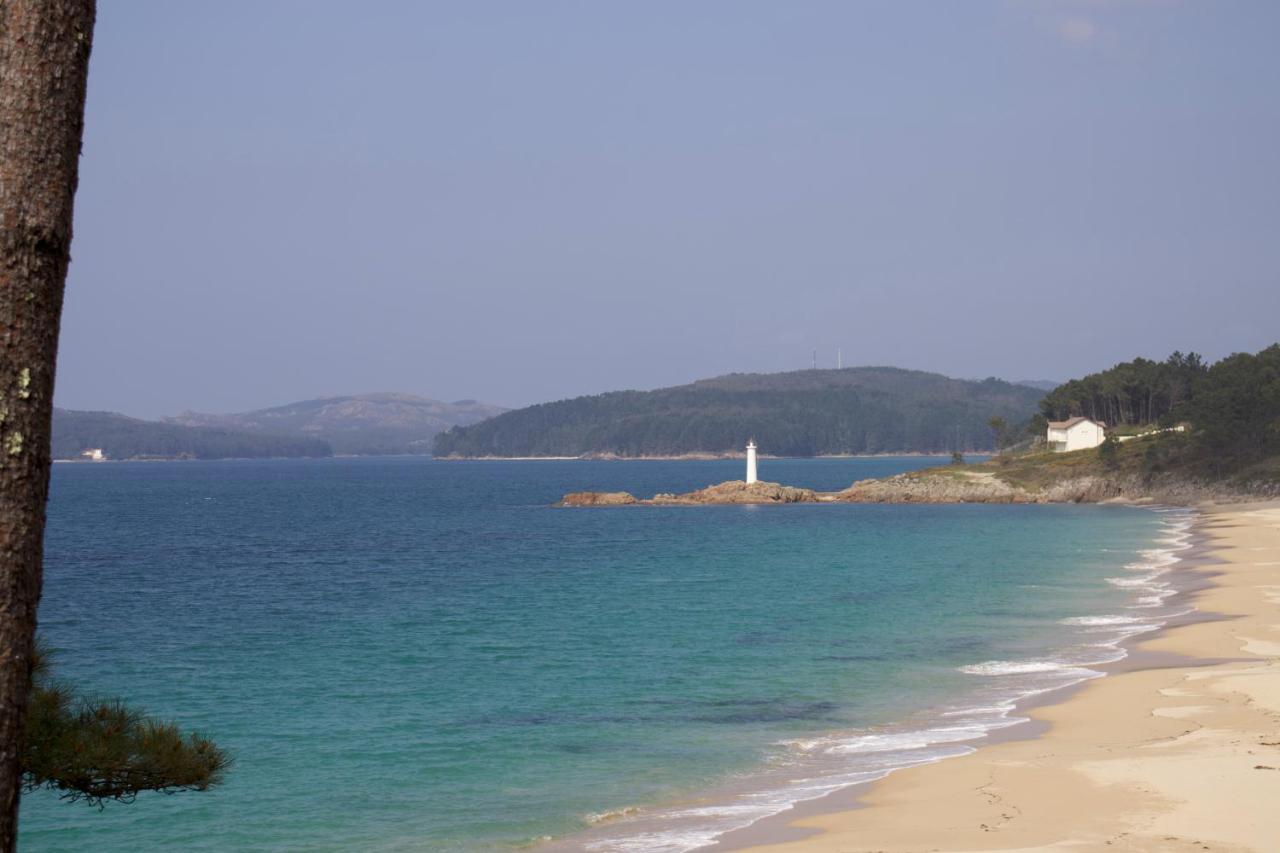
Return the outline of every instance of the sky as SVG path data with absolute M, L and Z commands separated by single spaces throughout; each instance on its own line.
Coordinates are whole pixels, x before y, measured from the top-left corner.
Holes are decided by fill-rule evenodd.
M 1213 359 L 1280 341 L 1280 3 L 1113 0 L 956 2 L 394 2 L 102 0 L 92 53 L 83 158 L 57 380 L 57 405 L 153 417 L 185 411 L 235 412 L 320 396 L 387 390 L 515 406 L 608 390 L 662 387 L 729 372 L 774 372 L 820 365 L 894 365 L 974 378 L 1067 379 L 1130 359 L 1193 350 Z

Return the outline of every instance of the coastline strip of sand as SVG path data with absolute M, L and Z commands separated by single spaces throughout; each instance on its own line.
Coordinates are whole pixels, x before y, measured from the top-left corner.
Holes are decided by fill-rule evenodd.
M 833 851 L 1122 850 L 1280 851 L 1280 501 L 1205 508 L 1199 530 L 1209 551 L 1201 567 L 1213 583 L 1195 594 L 1196 608 L 1225 618 L 1173 626 L 1134 647 L 1152 659 L 1197 658 L 1200 666 L 1169 665 L 1124 672 L 1088 682 L 1062 703 L 1034 708 L 1029 714 L 1045 729 L 1038 737 L 992 744 L 964 757 L 894 773 L 858 795 L 857 807 L 831 813 L 787 814 L 726 836 L 716 848 L 805 853 Z

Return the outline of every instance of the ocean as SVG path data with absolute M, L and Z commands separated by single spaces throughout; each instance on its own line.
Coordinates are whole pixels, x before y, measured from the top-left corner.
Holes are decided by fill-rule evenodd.
M 1123 657 L 1122 643 L 1173 616 L 1166 577 L 1188 537 L 1186 512 L 1100 506 L 844 505 L 552 508 L 562 493 L 578 490 L 683 491 L 741 476 L 741 461 L 437 461 L 421 458 L 71 464 L 54 466 L 40 626 L 58 677 L 96 695 L 113 696 L 212 737 L 236 758 L 224 785 L 210 792 L 147 796 L 100 810 L 40 790 L 23 796 L 19 842 L 25 851 L 251 850 L 500 851 L 547 841 L 553 849 L 683 851 L 802 800 L 903 767 L 970 751 L 987 733 L 1018 721 L 1016 700 L 1098 676 L 1092 666 Z M 760 460 L 760 478 L 823 490 L 940 462 L 936 458 Z

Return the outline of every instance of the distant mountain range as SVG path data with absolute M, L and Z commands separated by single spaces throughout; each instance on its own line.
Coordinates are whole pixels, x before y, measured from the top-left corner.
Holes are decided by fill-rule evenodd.
M 84 450 L 99 448 L 111 459 L 148 458 L 208 458 L 404 454 L 428 454 L 435 435 L 452 426 L 472 424 L 507 410 L 468 399 L 450 403 L 399 393 L 375 393 L 310 400 L 239 414 L 217 415 L 188 412 L 156 422 L 137 419 L 114 413 L 57 409 L 53 421 L 53 458 L 79 458 Z
M 655 391 L 621 391 L 537 405 L 508 412 L 473 425 L 454 427 L 436 437 L 434 455 L 467 458 L 601 455 L 631 457 L 737 452 L 754 436 L 763 452 L 785 456 L 911 452 L 972 451 L 990 449 L 995 441 L 987 420 L 996 415 L 1015 426 L 1035 415 L 1043 390 L 992 378 L 980 381 L 954 379 L 938 374 L 887 367 L 862 367 L 831 370 L 809 370 L 772 374 L 734 374 Z
M 996 415 L 1015 425 L 1033 415 L 1044 391 L 1057 383 L 960 380 L 936 374 L 881 366 L 770 374 L 734 374 L 655 391 L 620 391 L 510 410 L 472 400 L 446 402 L 400 393 L 375 393 L 314 399 L 242 413 L 210 414 L 189 411 L 155 422 L 107 412 L 55 411 L 53 448 L 55 458 L 79 458 L 83 451 L 98 448 L 112 459 L 421 454 L 461 457 L 572 456 L 665 456 L 739 452 L 748 438 L 756 437 L 765 453 L 788 456 L 989 450 L 994 440 L 986 421 Z
M 192 427 L 137 419 L 116 413 L 55 409 L 53 414 L 51 448 L 54 459 L 78 459 L 87 450 L 99 449 L 110 459 L 182 458 L 205 459 L 290 457 L 326 457 L 334 454 L 328 443 L 312 437 L 256 434 L 209 427 Z
M 242 413 L 221 415 L 186 412 L 164 419 L 166 423 L 194 427 L 213 427 L 262 434 L 306 436 L 326 441 L 337 455 L 429 454 L 434 436 L 450 427 L 473 424 L 506 411 L 501 407 L 467 399 L 450 403 L 401 393 L 371 393 L 367 394 L 314 399 Z

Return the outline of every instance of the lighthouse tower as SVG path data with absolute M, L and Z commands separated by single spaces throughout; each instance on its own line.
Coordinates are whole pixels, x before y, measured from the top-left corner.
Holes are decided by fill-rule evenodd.
M 746 484 L 752 484 L 757 482 L 757 447 L 753 439 L 750 439 L 746 447 Z

